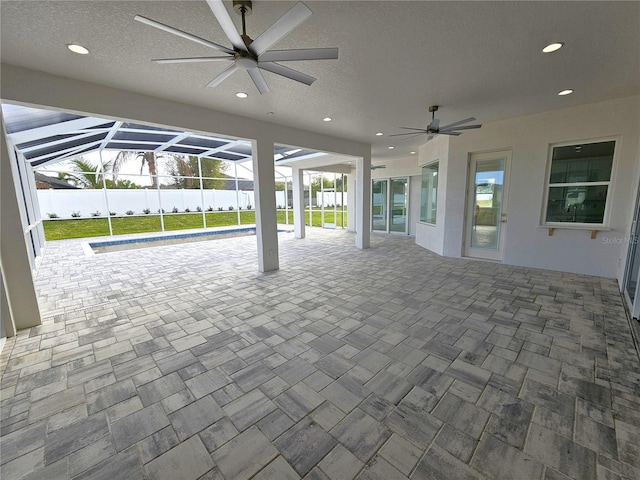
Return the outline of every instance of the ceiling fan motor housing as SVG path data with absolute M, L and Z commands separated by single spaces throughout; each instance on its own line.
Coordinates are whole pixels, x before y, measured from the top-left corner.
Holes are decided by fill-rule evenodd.
M 244 14 L 246 16 L 250 16 L 252 13 L 252 0 L 233 0 L 233 7 L 234 11 L 240 15 Z

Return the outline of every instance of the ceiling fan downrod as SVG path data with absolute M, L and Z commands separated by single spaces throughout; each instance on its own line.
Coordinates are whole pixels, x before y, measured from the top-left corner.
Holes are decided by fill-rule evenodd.
M 241 36 L 247 45 L 252 41 L 246 34 L 246 22 L 245 17 L 252 14 L 252 0 L 233 0 L 233 8 L 237 13 L 241 15 L 242 21 L 242 34 Z M 246 43 L 248 39 L 249 43 Z

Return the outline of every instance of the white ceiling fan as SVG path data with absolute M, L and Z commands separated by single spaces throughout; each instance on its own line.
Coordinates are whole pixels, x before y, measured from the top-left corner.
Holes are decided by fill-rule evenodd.
M 468 130 L 482 128 L 480 124 L 462 126 L 464 124 L 476 120 L 476 118 L 472 117 L 440 127 L 440 120 L 435 118 L 435 113 L 439 108 L 437 105 L 429 106 L 429 110 L 432 114 L 432 120 L 429 124 L 426 129 L 407 127 L 398 127 L 407 130 L 412 130 L 411 132 L 389 135 L 390 137 L 394 136 L 406 136 L 407 139 L 426 134 L 427 136 L 427 141 L 431 140 L 435 135 L 444 135 L 459 136 L 462 132 L 459 130 Z
M 215 17 L 232 45 L 231 49 L 178 29 L 139 15 L 134 16 L 134 20 L 225 53 L 225 56 L 180 58 L 154 59 L 153 62 L 160 63 L 233 62 L 206 86 L 215 87 L 236 71 L 240 69 L 246 70 L 261 95 L 270 91 L 260 69 L 274 73 L 310 86 L 316 78 L 276 63 L 292 61 L 338 59 L 338 48 L 322 48 L 279 50 L 268 49 L 314 14 L 303 2 L 298 2 L 277 21 L 254 40 L 246 34 L 245 17 L 252 14 L 252 2 L 248 0 L 233 0 L 233 9 L 242 16 L 242 34 L 239 34 L 222 0 L 206 0 Z

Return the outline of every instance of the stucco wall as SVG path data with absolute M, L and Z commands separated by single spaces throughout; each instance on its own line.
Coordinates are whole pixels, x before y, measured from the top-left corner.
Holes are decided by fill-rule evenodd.
M 482 129 L 466 132 L 461 137 L 450 139 L 450 150 L 446 168 L 445 189 L 441 189 L 446 205 L 443 255 L 458 257 L 462 254 L 468 161 L 470 153 L 498 150 L 512 150 L 509 200 L 504 263 L 621 279 L 627 248 L 622 240 L 629 235 L 631 212 L 638 184 L 638 151 L 640 116 L 640 96 L 619 99 L 547 112 L 483 125 Z M 591 239 L 589 230 L 556 229 L 550 237 L 547 228 L 540 227 L 549 150 L 551 144 L 563 142 L 587 142 L 610 137 L 616 138 L 615 164 L 612 176 L 610 202 L 610 231 L 599 232 L 596 239 Z M 422 162 L 426 155 L 434 156 L 428 147 L 420 151 Z

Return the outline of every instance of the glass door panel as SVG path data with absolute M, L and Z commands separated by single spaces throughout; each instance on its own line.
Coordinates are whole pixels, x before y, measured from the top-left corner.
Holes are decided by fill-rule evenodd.
M 406 178 L 401 179 L 390 179 L 391 202 L 390 217 L 390 231 L 393 232 L 407 233 L 407 223 L 408 183 Z
M 383 180 L 373 180 L 372 185 L 372 230 L 377 231 L 387 231 L 387 205 L 388 201 L 387 196 L 387 179 Z
M 504 241 L 504 233 L 506 220 L 507 182 L 510 156 L 510 152 L 494 152 L 486 154 L 475 154 L 471 157 L 469 177 L 469 203 L 467 207 L 467 232 L 465 246 L 465 255 L 475 257 L 498 260 L 502 260 L 502 248 Z

